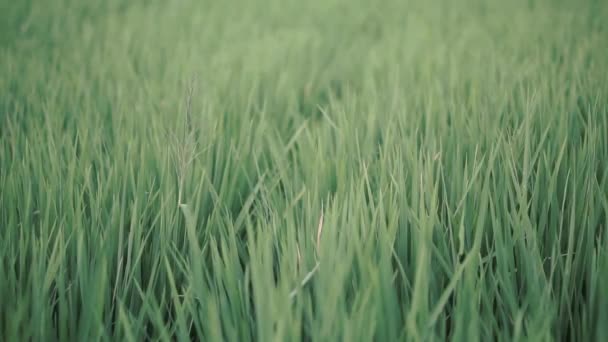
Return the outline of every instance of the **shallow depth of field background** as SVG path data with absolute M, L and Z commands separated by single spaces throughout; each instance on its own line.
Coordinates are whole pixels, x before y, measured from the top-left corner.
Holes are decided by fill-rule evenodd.
M 0 3 L 0 341 L 141 341 L 145 340 L 262 341 L 509 341 L 608 341 L 608 3 L 597 0 L 468 0 L 163 1 L 22 1 Z

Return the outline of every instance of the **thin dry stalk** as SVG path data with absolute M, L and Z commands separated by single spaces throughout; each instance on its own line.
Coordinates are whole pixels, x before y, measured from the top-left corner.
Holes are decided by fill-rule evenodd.
M 301 255 L 300 251 L 299 244 L 296 244 L 297 260 L 296 269 L 299 271 L 301 263 Z
M 316 242 L 317 248 L 319 251 L 320 246 L 320 242 L 323 228 L 324 222 L 324 210 L 322 205 L 321 212 L 317 231 L 317 235 Z

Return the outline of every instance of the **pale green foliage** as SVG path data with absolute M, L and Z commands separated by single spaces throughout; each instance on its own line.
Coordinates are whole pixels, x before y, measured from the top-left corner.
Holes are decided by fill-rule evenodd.
M 371 341 L 608 340 L 608 24 L 608 6 L 603 1 L 478 1 L 343 1 L 92 1 L 5 1 L 0 12 L 0 341 L 140 341 L 144 340 Z

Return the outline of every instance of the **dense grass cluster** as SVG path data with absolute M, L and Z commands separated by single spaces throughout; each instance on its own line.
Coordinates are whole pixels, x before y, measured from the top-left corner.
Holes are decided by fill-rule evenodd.
M 597 0 L 513 0 L 347 1 L 343 0 L 227 2 L 219 1 L 2 1 L 0 14 L 0 341 L 140 341 L 144 340 L 371 341 L 608 340 L 608 3 Z

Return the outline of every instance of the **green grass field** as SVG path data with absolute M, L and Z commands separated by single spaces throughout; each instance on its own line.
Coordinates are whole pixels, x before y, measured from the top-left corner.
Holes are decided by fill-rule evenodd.
M 494 341 L 608 341 L 608 3 L 600 0 L 470 0 L 350 1 L 341 0 L 228 2 L 216 1 L 152 1 L 4 0 L 0 6 L 0 341 Z

